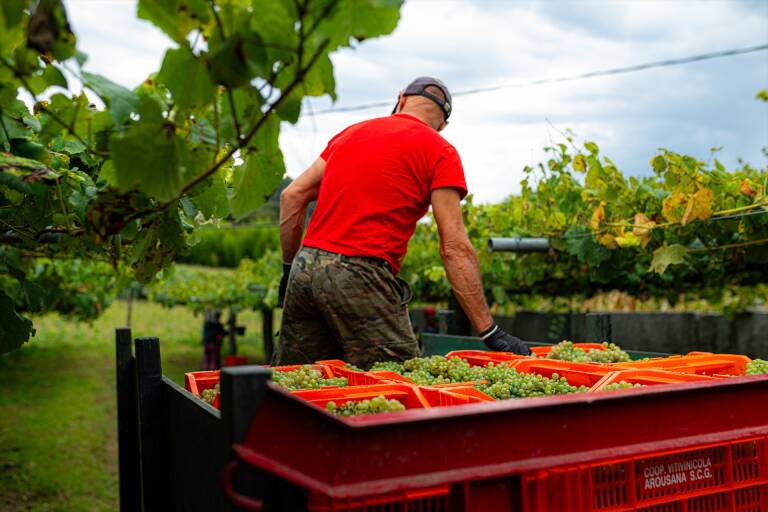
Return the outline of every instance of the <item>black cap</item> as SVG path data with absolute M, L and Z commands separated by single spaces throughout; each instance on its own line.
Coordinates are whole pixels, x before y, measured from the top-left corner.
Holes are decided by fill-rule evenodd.
M 446 85 L 441 80 L 430 77 L 419 77 L 411 82 L 404 91 L 404 96 L 414 96 L 416 95 L 425 97 L 436 103 L 443 111 L 446 121 L 450 117 L 452 110 L 452 97 Z M 425 90 L 428 86 L 433 86 L 439 88 L 445 97 L 445 100 Z M 396 110 L 397 106 L 396 104 L 393 114 Z

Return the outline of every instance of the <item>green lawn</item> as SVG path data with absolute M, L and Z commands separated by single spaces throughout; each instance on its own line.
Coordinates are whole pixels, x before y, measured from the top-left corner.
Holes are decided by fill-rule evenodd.
M 92 324 L 68 321 L 53 314 L 35 318 L 36 337 L 16 353 L 0 357 L 0 511 L 105 511 L 117 509 L 117 464 L 114 357 L 114 329 L 126 324 L 126 304 L 118 301 Z M 152 303 L 134 302 L 132 324 L 133 336 L 159 336 L 164 373 L 183 385 L 183 373 L 198 369 L 202 355 L 200 342 L 202 319 L 183 308 L 166 309 Z M 259 363 L 262 359 L 260 313 L 248 311 L 238 315 L 238 323 L 246 326 L 246 337 L 239 337 L 240 353 Z

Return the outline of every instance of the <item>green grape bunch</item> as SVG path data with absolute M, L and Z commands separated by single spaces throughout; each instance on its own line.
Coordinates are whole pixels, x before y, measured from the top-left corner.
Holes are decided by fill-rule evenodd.
M 407 360 L 402 364 L 402 368 L 398 373 L 411 380 L 418 385 L 430 385 L 454 383 L 468 383 L 483 380 L 484 368 L 470 365 L 464 358 L 447 358 L 443 356 L 431 356 L 421 358 L 414 358 Z M 390 371 L 395 371 L 394 365 L 392 365 Z
M 402 363 L 394 361 L 380 361 L 382 362 L 377 362 L 371 367 L 371 371 L 388 371 L 396 373 L 402 375 L 405 371 Z
M 620 382 L 609 384 L 602 387 L 599 391 L 616 391 L 625 389 L 629 389 L 641 387 L 645 386 L 641 384 L 635 384 L 624 381 L 620 381 Z
M 202 391 L 199 397 L 204 401 L 212 405 L 213 405 L 216 397 L 220 393 L 220 388 L 219 383 L 215 383 L 217 384 L 212 388 L 207 389 Z
M 295 370 L 286 372 L 278 371 L 274 371 L 272 377 L 273 381 L 277 384 L 289 390 L 312 389 L 318 389 L 322 387 L 337 386 L 347 386 L 348 382 L 346 378 L 341 377 L 337 378 L 325 378 L 320 371 L 309 365 L 304 365 Z
M 574 362 L 584 362 L 613 363 L 626 362 L 630 360 L 629 354 L 613 343 L 603 342 L 603 350 L 597 349 L 593 349 L 585 350 L 577 346 L 571 341 L 563 341 L 553 346 L 545 358 L 550 359 Z
M 476 388 L 497 400 L 504 400 L 518 398 L 540 397 L 585 392 L 589 389 L 585 386 L 574 386 L 569 384 L 566 378 L 554 373 L 550 378 L 537 374 L 520 373 L 514 368 L 509 367 L 507 363 L 496 364 L 490 362 L 484 369 L 485 382 L 476 384 Z
M 402 403 L 394 399 L 388 399 L 381 395 L 374 398 L 360 401 L 348 401 L 339 406 L 333 401 L 328 402 L 326 406 L 326 410 L 338 416 L 353 416 L 402 411 L 406 409 Z
M 751 360 L 747 365 L 746 370 L 746 375 L 759 375 L 768 374 L 768 361 L 759 359 Z

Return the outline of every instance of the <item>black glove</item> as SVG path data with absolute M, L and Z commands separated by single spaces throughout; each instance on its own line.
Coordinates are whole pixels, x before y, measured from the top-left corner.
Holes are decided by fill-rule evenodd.
M 521 355 L 530 355 L 531 352 L 529 348 L 524 342 L 502 330 L 497 324 L 493 324 L 490 328 L 479 335 L 490 350 L 500 352 L 509 352 Z
M 280 283 L 278 291 L 278 307 L 283 307 L 287 288 L 292 263 L 283 262 L 283 272 Z

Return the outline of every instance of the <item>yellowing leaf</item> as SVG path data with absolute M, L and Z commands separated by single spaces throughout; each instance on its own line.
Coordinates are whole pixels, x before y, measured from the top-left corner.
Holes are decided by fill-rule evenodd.
M 685 195 L 679 191 L 675 191 L 663 201 L 662 213 L 666 220 L 670 222 L 676 222 L 682 218 L 677 208 L 685 202 Z
M 615 240 L 619 247 L 624 248 L 633 247 L 637 247 L 641 245 L 641 239 L 632 232 L 628 232 L 624 231 L 621 235 L 616 237 Z
M 645 214 L 641 213 L 637 213 L 634 218 L 634 223 L 633 234 L 640 236 L 644 236 L 650 233 L 650 232 L 656 225 L 656 223 L 648 218 Z
M 704 188 L 700 189 L 689 198 L 684 215 L 681 222 L 683 226 L 692 221 L 697 220 L 706 220 L 712 216 L 712 206 L 713 192 L 709 189 Z
M 757 193 L 752 187 L 750 182 L 746 179 L 745 179 L 741 181 L 740 188 L 740 192 L 745 195 L 752 197 L 756 197 Z
M 659 274 L 663 274 L 666 270 L 668 266 L 683 263 L 684 261 L 687 250 L 684 246 L 677 244 L 672 244 L 674 245 L 664 246 L 659 248 L 654 251 L 653 258 L 651 263 L 650 270 Z
M 589 226 L 591 230 L 596 231 L 600 229 L 600 225 L 605 218 L 605 213 L 604 208 L 602 203 L 594 211 L 590 221 Z
M 653 221 L 648 219 L 646 215 L 642 213 L 636 213 L 634 220 L 633 234 L 640 237 L 642 246 L 645 247 L 650 239 L 652 231 L 657 224 Z
M 574 158 L 573 163 L 573 167 L 575 171 L 582 172 L 586 172 L 586 158 L 581 154 L 577 154 Z
M 611 250 L 619 248 L 619 246 L 616 242 L 616 237 L 611 234 L 605 234 L 597 238 L 598 242 L 602 245 Z

